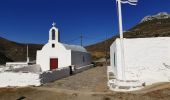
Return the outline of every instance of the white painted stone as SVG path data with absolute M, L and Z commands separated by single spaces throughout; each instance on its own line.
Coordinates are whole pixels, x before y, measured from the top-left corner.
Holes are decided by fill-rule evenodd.
M 0 87 L 5 87 L 12 86 L 10 87 L 21 86 L 26 86 L 30 85 L 39 86 L 40 84 L 39 74 L 29 73 L 21 73 L 7 72 L 2 72 L 4 73 L 0 73 Z
M 125 74 L 126 80 L 138 80 L 142 83 L 145 83 L 146 85 L 150 85 L 154 83 L 161 82 L 169 82 L 170 80 L 170 66 L 169 68 L 170 62 L 170 38 L 168 37 L 159 37 L 155 38 L 142 38 L 128 39 L 124 39 L 124 47 L 125 67 Z M 123 80 L 122 75 L 121 58 L 120 45 L 120 41 L 119 39 L 115 39 L 117 40 L 112 44 L 110 48 L 111 60 L 111 66 L 116 77 L 116 79 L 121 80 Z M 114 56 L 115 53 L 115 58 Z

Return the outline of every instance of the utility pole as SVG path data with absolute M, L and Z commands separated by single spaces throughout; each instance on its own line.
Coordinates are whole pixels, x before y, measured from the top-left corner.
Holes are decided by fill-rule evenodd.
M 105 46 L 105 55 L 106 65 L 106 67 L 108 63 L 107 59 L 108 61 L 107 56 L 108 47 L 107 44 L 108 46 L 107 41 L 108 37 L 107 39 L 107 33 L 106 33 Z
M 83 35 L 81 33 L 80 40 L 81 46 L 83 46 Z
M 29 63 L 29 52 L 28 43 L 27 46 L 27 63 Z

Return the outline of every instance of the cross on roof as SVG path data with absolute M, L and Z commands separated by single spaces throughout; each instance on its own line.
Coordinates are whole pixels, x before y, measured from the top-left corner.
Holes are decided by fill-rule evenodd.
M 54 26 L 52 27 L 55 27 L 56 23 L 54 21 L 52 25 Z

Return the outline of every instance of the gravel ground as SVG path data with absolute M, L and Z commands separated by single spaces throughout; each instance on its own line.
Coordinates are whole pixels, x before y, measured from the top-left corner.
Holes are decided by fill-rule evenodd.
M 58 80 L 52 83 L 49 83 L 43 86 L 43 87 L 47 87 L 59 89 L 64 89 L 80 91 L 97 92 L 104 92 L 108 91 L 107 86 L 107 75 L 106 73 L 107 67 L 95 67 L 77 74 L 71 76 L 60 80 Z

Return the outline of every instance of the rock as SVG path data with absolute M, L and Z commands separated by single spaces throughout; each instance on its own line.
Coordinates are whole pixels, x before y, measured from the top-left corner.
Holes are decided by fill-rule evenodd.
M 155 19 L 163 19 L 170 18 L 170 14 L 169 14 L 166 12 L 161 12 L 155 15 L 149 16 L 144 17 L 141 21 L 141 23 Z

